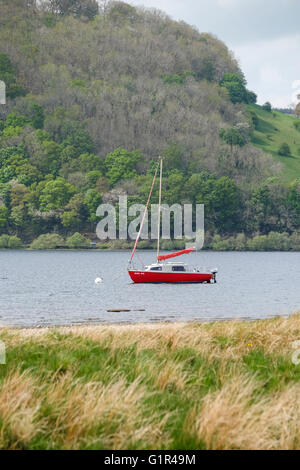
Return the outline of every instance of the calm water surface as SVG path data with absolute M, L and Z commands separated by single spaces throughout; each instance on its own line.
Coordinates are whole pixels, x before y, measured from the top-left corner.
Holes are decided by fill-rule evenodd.
M 22 326 L 57 325 L 88 323 L 175 321 L 186 321 L 243 318 L 250 319 L 265 318 L 281 314 L 286 315 L 300 309 L 300 253 L 199 252 L 184 258 L 190 263 L 201 266 L 219 267 L 218 284 L 164 285 L 133 285 L 126 271 L 129 252 L 84 251 L 45 251 L 41 252 L 21 251 L 0 251 L 1 270 L 0 275 L 0 325 Z M 151 252 L 141 252 L 140 256 L 145 263 L 154 262 L 155 254 Z M 125 313 L 108 313 L 107 309 L 126 308 L 132 311 Z M 103 277 L 103 283 L 96 285 L 94 281 L 98 276 Z

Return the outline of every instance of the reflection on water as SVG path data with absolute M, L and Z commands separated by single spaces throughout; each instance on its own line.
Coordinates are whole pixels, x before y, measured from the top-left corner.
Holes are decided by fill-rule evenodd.
M 18 326 L 55 325 L 89 323 L 176 321 L 192 321 L 236 318 L 255 319 L 291 313 L 300 309 L 300 253 L 277 253 L 200 252 L 184 258 L 192 264 L 205 265 L 218 268 L 217 284 L 168 285 L 132 284 L 126 270 L 129 253 L 88 250 L 84 251 L 46 251 L 42 252 L 20 251 L 0 251 L 1 266 L 0 279 L 1 294 L 0 305 L 0 324 Z M 143 252 L 139 254 L 145 263 L 153 262 L 155 254 L 151 252 Z M 126 309 L 130 312 L 106 312 L 110 309 Z M 103 277 L 103 282 L 98 284 L 94 282 L 97 277 Z

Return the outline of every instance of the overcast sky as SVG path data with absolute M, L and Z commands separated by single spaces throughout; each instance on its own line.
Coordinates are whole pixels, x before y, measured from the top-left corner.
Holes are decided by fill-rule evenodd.
M 212 33 L 225 42 L 234 53 L 239 62 L 248 82 L 248 88 L 256 92 L 260 104 L 269 101 L 276 107 L 285 107 L 296 101 L 296 96 L 300 91 L 300 0 L 127 0 L 131 4 L 157 8 L 165 12 L 174 19 L 182 20 L 197 27 L 200 32 L 208 32 Z

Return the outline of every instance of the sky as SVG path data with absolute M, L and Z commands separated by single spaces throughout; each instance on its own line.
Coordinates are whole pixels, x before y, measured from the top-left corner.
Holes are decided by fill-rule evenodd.
M 300 0 L 127 0 L 130 4 L 160 9 L 176 20 L 182 20 L 197 27 L 200 32 L 210 32 L 226 43 L 237 59 L 244 73 L 248 83 L 248 88 L 258 94 L 258 103 L 262 104 L 269 100 L 274 107 L 287 107 L 297 102 L 296 96 L 300 93 Z

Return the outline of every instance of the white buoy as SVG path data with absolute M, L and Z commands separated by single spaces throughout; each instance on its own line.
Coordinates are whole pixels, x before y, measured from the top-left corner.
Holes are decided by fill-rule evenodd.
M 95 279 L 95 284 L 99 284 L 102 283 L 103 279 L 104 278 L 98 277 Z

